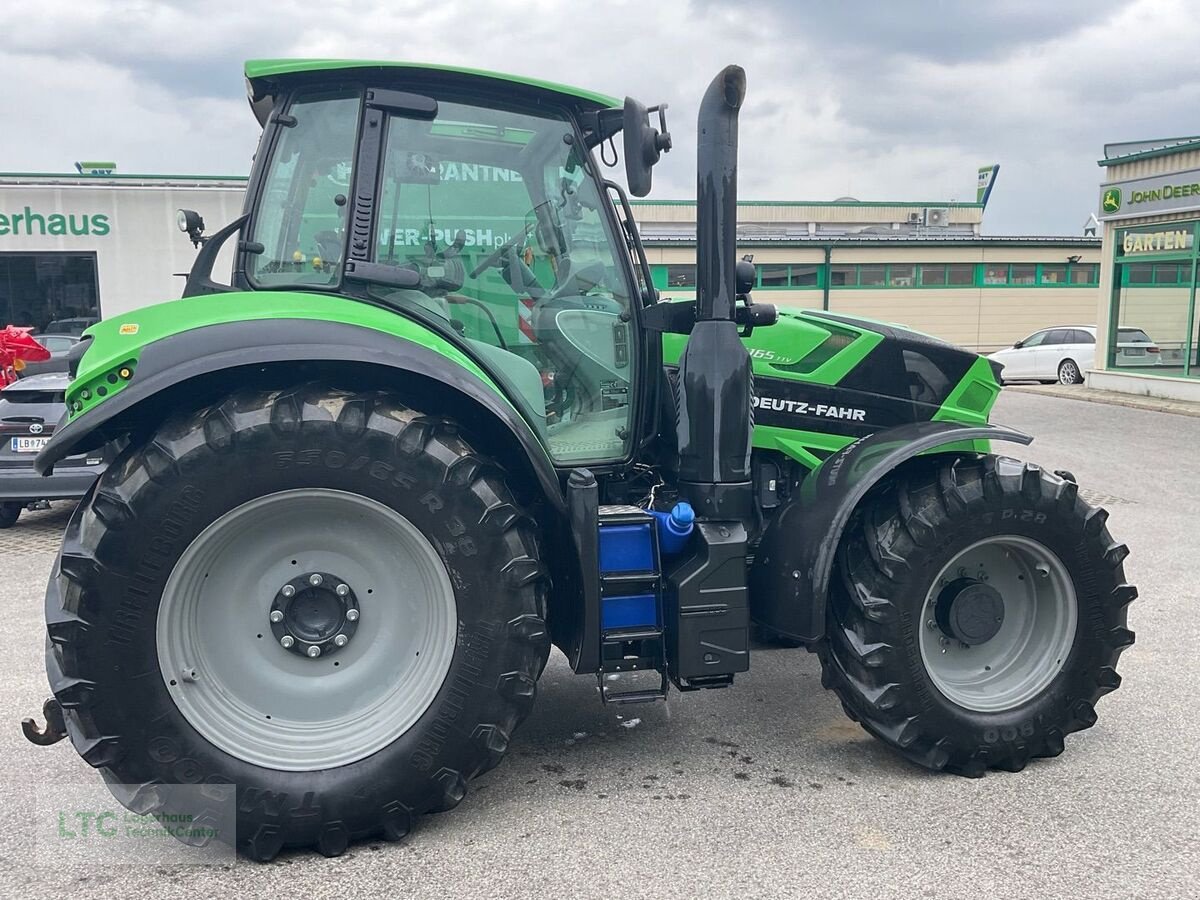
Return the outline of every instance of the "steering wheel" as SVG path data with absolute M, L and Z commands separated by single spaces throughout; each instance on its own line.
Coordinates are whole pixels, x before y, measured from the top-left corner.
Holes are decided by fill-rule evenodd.
M 525 240 L 534 228 L 534 223 L 527 223 L 523 229 L 503 244 L 497 247 L 495 251 L 485 258 L 470 271 L 470 278 L 476 278 L 487 269 L 498 265 L 506 254 Z

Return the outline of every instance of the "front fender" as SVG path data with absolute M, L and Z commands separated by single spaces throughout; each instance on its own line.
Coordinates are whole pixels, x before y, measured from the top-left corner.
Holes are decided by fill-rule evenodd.
M 67 394 L 68 405 L 89 403 L 81 412 L 76 409 L 34 461 L 36 470 L 46 475 L 59 460 L 135 432 L 148 430 L 172 412 L 206 400 L 204 386 L 219 385 L 226 390 L 245 384 L 269 368 L 292 367 L 301 378 L 298 366 L 322 365 L 356 373 L 371 372 L 376 387 L 396 390 L 418 404 L 427 400 L 432 410 L 459 415 L 471 429 L 499 441 L 509 463 L 516 457 L 522 474 L 532 476 L 544 500 L 565 515 L 565 505 L 555 469 L 535 431 L 485 372 L 460 352 L 447 353 L 433 334 L 427 343 L 359 324 L 310 318 L 274 317 L 215 323 L 177 332 L 140 345 L 114 346 L 106 334 L 98 335 L 82 362 L 80 372 Z M 120 389 L 98 398 L 97 389 L 106 385 L 108 369 L 128 364 L 133 378 L 119 381 Z
M 766 530 L 757 550 L 751 573 L 751 607 L 753 619 L 781 636 L 809 643 L 824 637 L 826 609 L 834 558 L 851 515 L 868 491 L 899 465 L 919 454 L 964 441 L 987 440 L 1030 444 L 1033 437 L 999 426 L 926 421 L 908 424 L 871 434 L 831 455 L 805 479 L 797 493 L 778 511 Z

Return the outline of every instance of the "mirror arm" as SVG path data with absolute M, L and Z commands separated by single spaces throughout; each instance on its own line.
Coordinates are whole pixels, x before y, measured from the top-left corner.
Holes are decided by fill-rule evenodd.
M 212 271 L 221 248 L 228 239 L 241 230 L 249 218 L 249 214 L 243 214 L 210 236 L 204 239 L 189 274 L 181 297 L 188 297 L 228 292 L 233 289 L 231 285 L 217 283 L 211 279 Z M 249 252 L 249 247 L 243 248 L 243 252 Z

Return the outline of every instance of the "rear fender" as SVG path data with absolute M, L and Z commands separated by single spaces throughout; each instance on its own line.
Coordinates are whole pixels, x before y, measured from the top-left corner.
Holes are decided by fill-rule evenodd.
M 850 516 L 869 491 L 900 465 L 918 455 L 963 442 L 985 440 L 1030 444 L 1033 438 L 1020 432 L 991 425 L 969 425 L 953 422 L 918 422 L 880 431 L 859 440 L 831 455 L 805 479 L 799 490 L 781 508 L 767 528 L 757 550 L 751 572 L 751 607 L 753 619 L 775 633 L 796 640 L 813 643 L 824 636 L 827 603 L 834 559 Z

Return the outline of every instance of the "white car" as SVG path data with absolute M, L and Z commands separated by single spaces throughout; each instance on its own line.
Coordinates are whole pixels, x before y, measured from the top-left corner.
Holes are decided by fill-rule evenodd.
M 1075 325 L 1043 329 L 1016 343 L 1012 347 L 990 354 L 988 358 L 1003 365 L 1001 383 L 1024 380 L 1073 384 L 1083 383 L 1083 371 L 1094 367 L 1096 348 L 1096 327 Z M 1131 327 L 1118 327 L 1117 364 L 1129 366 L 1161 364 L 1160 349 L 1143 330 Z

